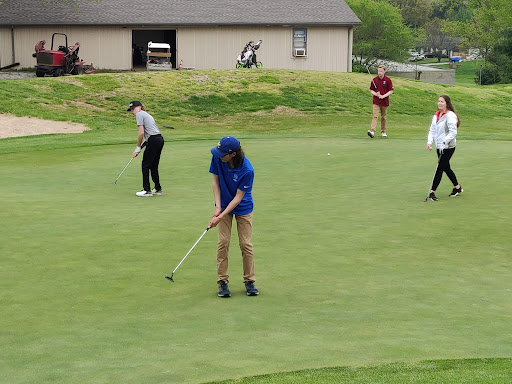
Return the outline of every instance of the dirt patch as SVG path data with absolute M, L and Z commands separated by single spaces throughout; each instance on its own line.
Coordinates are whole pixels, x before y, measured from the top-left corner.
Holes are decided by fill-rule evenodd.
M 201 83 L 203 84 L 210 81 L 210 77 L 207 75 L 193 75 L 195 76 L 191 76 L 191 80 L 193 80 L 199 83 Z
M 75 78 L 74 77 L 64 76 L 66 77 L 62 77 L 58 78 L 58 81 L 60 81 L 75 85 L 81 87 L 83 87 L 83 83 L 79 81 Z
M 58 121 L 47 120 L 31 117 L 19 117 L 8 114 L 0 114 L 0 138 L 15 137 L 44 134 L 67 133 L 80 133 L 90 128 L 82 124 Z
M 286 106 L 278 105 L 271 111 L 258 111 L 253 113 L 253 114 L 258 115 L 268 115 L 266 114 L 283 115 L 303 116 L 306 115 L 302 112 L 294 108 L 291 108 Z
M 98 111 L 106 111 L 106 109 L 95 106 L 91 104 L 79 101 L 72 101 L 68 103 L 79 107 L 86 107 L 89 109 L 95 110 Z
M 28 72 L 8 71 L 0 71 L 0 79 L 16 79 L 31 78 L 36 77 L 34 72 Z
M 280 105 L 278 105 L 273 109 L 273 113 L 279 114 L 292 115 L 299 115 L 303 116 L 305 114 L 304 113 L 294 108 L 289 107 Z

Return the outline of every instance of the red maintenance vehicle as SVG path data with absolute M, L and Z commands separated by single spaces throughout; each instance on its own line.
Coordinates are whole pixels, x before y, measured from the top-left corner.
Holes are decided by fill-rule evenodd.
M 78 54 L 80 45 L 77 41 L 73 47 L 68 47 L 67 35 L 62 33 L 53 33 L 52 38 L 51 49 L 47 51 L 44 47 L 46 41 L 44 40 L 37 43 L 35 47 L 35 52 L 32 56 L 36 58 L 37 63 L 36 72 L 36 77 L 42 77 L 46 75 L 57 77 L 63 75 L 77 75 L 87 73 L 93 73 L 94 69 L 92 65 L 86 65 L 83 61 L 79 59 Z M 54 42 L 56 34 L 57 35 L 63 36 L 65 40 L 65 45 L 60 45 L 57 50 L 54 50 Z

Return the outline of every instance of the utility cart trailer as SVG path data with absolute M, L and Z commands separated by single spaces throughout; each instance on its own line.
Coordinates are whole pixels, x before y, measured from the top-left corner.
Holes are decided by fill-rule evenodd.
M 166 43 L 154 43 L 150 41 L 148 44 L 148 49 L 146 54 L 147 58 L 147 70 L 158 70 L 163 71 L 172 69 L 170 45 Z

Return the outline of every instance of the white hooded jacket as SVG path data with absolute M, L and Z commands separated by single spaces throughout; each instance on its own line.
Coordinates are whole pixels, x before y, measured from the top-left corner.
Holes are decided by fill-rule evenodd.
M 436 114 L 433 116 L 431 125 L 429 131 L 427 140 L 427 144 L 432 144 L 435 139 L 436 148 L 438 149 L 455 148 L 456 144 L 457 128 L 457 123 L 458 119 L 456 114 L 452 111 L 447 111 L 437 122 L 437 116 Z

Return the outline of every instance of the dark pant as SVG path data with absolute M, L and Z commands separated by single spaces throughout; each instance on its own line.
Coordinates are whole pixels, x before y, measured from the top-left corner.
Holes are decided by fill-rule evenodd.
M 443 172 L 447 175 L 455 187 L 458 183 L 455 173 L 451 169 L 450 164 L 450 160 L 455 151 L 455 148 L 450 148 L 444 150 L 442 154 L 440 152 L 437 148 L 438 163 L 432 184 L 431 190 L 435 191 L 440 184 Z
M 158 168 L 161 154 L 164 144 L 164 140 L 162 135 L 153 135 L 148 138 L 146 147 L 144 151 L 142 163 L 143 187 L 144 191 L 151 191 L 149 176 L 151 171 L 151 177 L 155 185 L 155 190 L 160 190 L 161 188 L 159 177 L 159 173 Z

